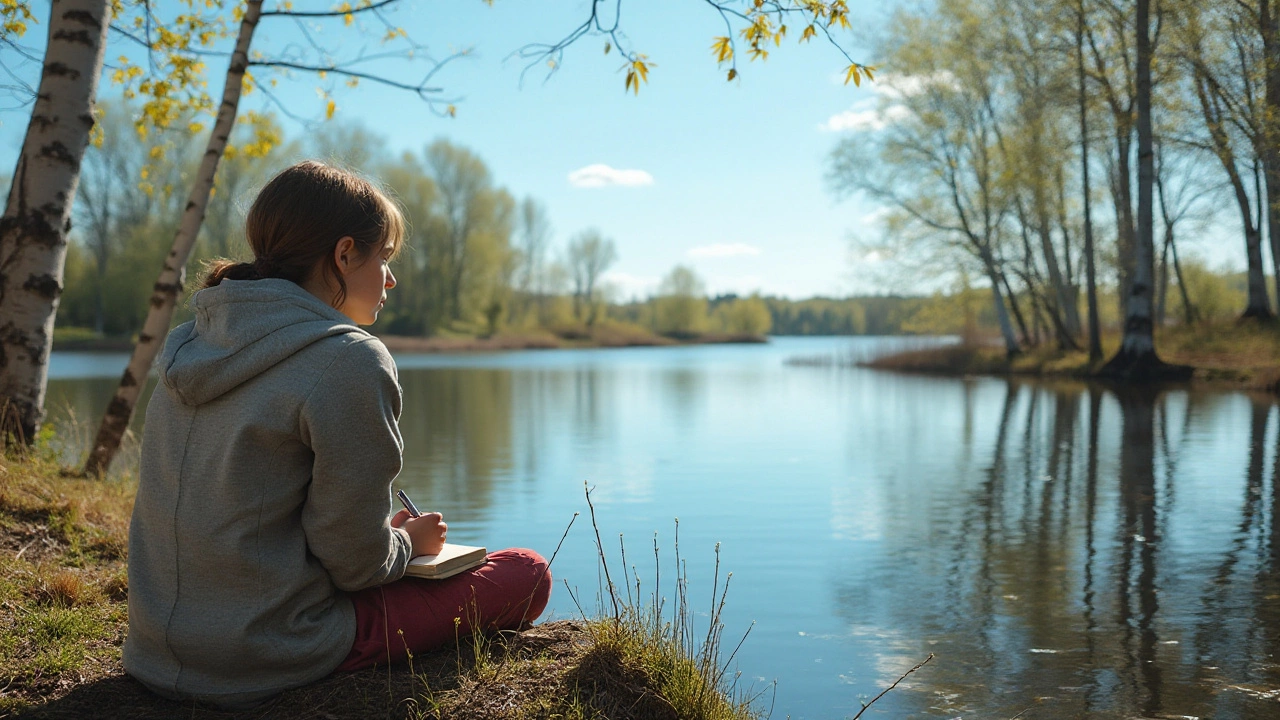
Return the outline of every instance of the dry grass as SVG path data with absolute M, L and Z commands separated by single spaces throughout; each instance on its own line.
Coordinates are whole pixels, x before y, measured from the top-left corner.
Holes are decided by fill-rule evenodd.
M 125 625 L 127 525 L 135 486 L 127 481 L 94 482 L 64 477 L 48 453 L 35 452 L 21 458 L 7 457 L 0 469 L 0 688 L 0 715 L 65 694 L 80 684 L 109 676 L 117 666 Z

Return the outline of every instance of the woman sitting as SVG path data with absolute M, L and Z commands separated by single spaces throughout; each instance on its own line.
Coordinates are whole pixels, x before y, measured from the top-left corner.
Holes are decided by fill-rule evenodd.
M 476 629 L 515 629 L 535 620 L 547 604 L 551 583 L 546 563 L 536 552 L 514 548 L 490 554 L 485 565 L 445 580 L 401 579 L 411 557 L 438 553 L 448 530 L 439 513 L 391 515 L 391 483 L 401 469 L 400 392 L 395 363 L 381 341 L 358 326 L 372 324 L 396 281 L 388 265 L 404 243 L 405 223 L 397 206 L 372 184 L 350 173 L 316 162 L 302 162 L 279 173 L 258 195 L 247 217 L 246 237 L 256 259 L 251 263 L 216 262 L 192 302 L 196 319 L 172 330 L 157 365 L 161 381 L 146 410 L 139 484 L 129 535 L 129 630 L 123 653 L 125 670 L 159 695 L 247 707 L 331 673 L 404 660 L 407 652 L 436 648 Z

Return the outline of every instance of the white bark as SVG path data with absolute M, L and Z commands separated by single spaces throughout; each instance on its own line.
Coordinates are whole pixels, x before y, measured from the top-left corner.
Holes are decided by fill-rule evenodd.
M 43 420 L 48 361 L 57 306 L 61 294 L 70 217 L 84 152 L 94 123 L 93 106 L 102 65 L 110 11 L 107 0 L 52 0 L 47 47 L 37 96 L 16 167 L 4 215 L 0 222 L 0 440 L 7 435 L 30 443 Z
M 249 0 L 246 5 L 237 40 L 228 71 L 222 99 L 208 144 L 192 186 L 175 239 L 154 287 L 148 314 L 133 353 L 116 393 L 105 414 L 92 450 L 84 468 L 87 475 L 104 474 L 118 448 L 121 438 L 130 421 L 151 367 L 166 335 L 185 279 L 185 266 L 194 245 L 208 205 L 219 162 L 223 155 L 236 119 L 251 42 L 261 13 L 262 0 Z

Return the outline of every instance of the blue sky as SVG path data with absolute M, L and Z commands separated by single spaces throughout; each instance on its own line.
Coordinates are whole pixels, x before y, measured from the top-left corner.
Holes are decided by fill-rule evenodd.
M 727 83 L 710 50 L 712 38 L 725 32 L 719 17 L 700 0 L 623 0 L 622 28 L 631 47 L 656 64 L 638 97 L 624 91 L 620 56 L 603 54 L 604 37 L 587 36 L 568 49 L 558 70 L 548 78 L 540 66 L 521 78 L 525 63 L 511 54 L 529 43 L 558 41 L 588 16 L 588 0 L 496 0 L 491 8 L 479 0 L 404 0 L 389 17 L 439 56 L 467 48 L 471 55 L 449 64 L 436 78 L 445 95 L 459 98 L 456 118 L 441 118 L 411 94 L 369 84 L 336 91 L 338 121 L 359 122 L 387 138 L 390 150 L 417 152 L 440 136 L 471 149 L 487 162 L 497 182 L 519 197 L 535 196 L 548 207 L 558 249 L 577 231 L 596 226 L 617 243 L 619 259 L 608 277 L 622 298 L 645 295 L 677 263 L 693 266 L 712 292 L 762 293 L 796 297 L 891 292 L 927 292 L 947 283 L 946 279 L 886 275 L 875 261 L 852 249 L 849 237 L 875 238 L 877 208 L 860 200 L 836 201 L 823 181 L 827 155 L 845 133 L 864 133 L 880 85 L 843 85 L 844 56 L 823 41 L 796 44 L 797 30 L 764 62 L 740 62 L 741 80 Z M 852 3 L 856 29 L 840 40 L 854 58 L 875 64 L 867 44 L 896 2 Z M 276 94 L 298 115 L 319 118 L 324 114 L 313 77 L 281 78 Z M 349 49 L 365 42 L 376 47 L 374 27 L 364 36 L 337 20 L 311 27 L 320 42 Z M 0 114 L 0 162 L 11 166 L 29 113 L 26 109 Z M 268 53 L 298 40 L 298 31 L 282 20 L 265 20 L 254 46 Z M 223 60 L 210 60 L 211 91 L 220 92 Z M 415 79 L 420 70 L 386 61 L 381 69 Z M 40 23 L 27 40 L 42 40 L 48 7 L 36 2 Z M 329 1 L 295 0 L 295 9 L 328 9 Z M 248 109 L 271 109 L 260 92 L 245 99 Z M 300 137 L 307 128 L 285 120 L 289 136 Z M 119 92 L 104 81 L 103 96 Z

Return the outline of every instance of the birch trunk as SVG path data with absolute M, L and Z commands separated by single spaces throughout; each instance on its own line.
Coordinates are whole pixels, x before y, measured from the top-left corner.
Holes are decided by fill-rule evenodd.
M 1137 0 L 1137 28 L 1135 88 L 1137 113 L 1136 117 L 1138 150 L 1137 220 L 1134 238 L 1132 276 L 1125 298 L 1124 331 L 1120 349 L 1101 371 L 1105 374 L 1131 381 L 1144 382 L 1183 374 L 1183 369 L 1166 366 L 1156 355 L 1153 331 L 1154 247 L 1154 154 L 1151 95 L 1152 85 L 1152 48 L 1149 25 L 1151 0 Z
M 37 95 L 13 177 L 9 197 L 0 226 L 0 445 L 11 438 L 24 445 L 32 443 L 44 418 L 44 404 L 55 314 L 63 288 L 63 275 L 72 206 L 79 179 L 81 162 L 94 124 L 93 110 L 103 57 L 111 7 L 106 0 L 52 0 L 47 47 Z
M 116 392 L 105 413 L 91 452 L 84 468 L 84 473 L 93 476 L 105 473 L 118 448 L 135 410 L 138 398 L 168 330 L 185 278 L 185 266 L 194 245 L 207 208 L 219 162 L 223 155 L 236 119 L 251 41 L 261 13 L 262 0 L 249 0 L 246 5 L 228 71 L 221 105 L 170 252 L 166 258 L 150 299 L 150 309 L 131 358 Z

